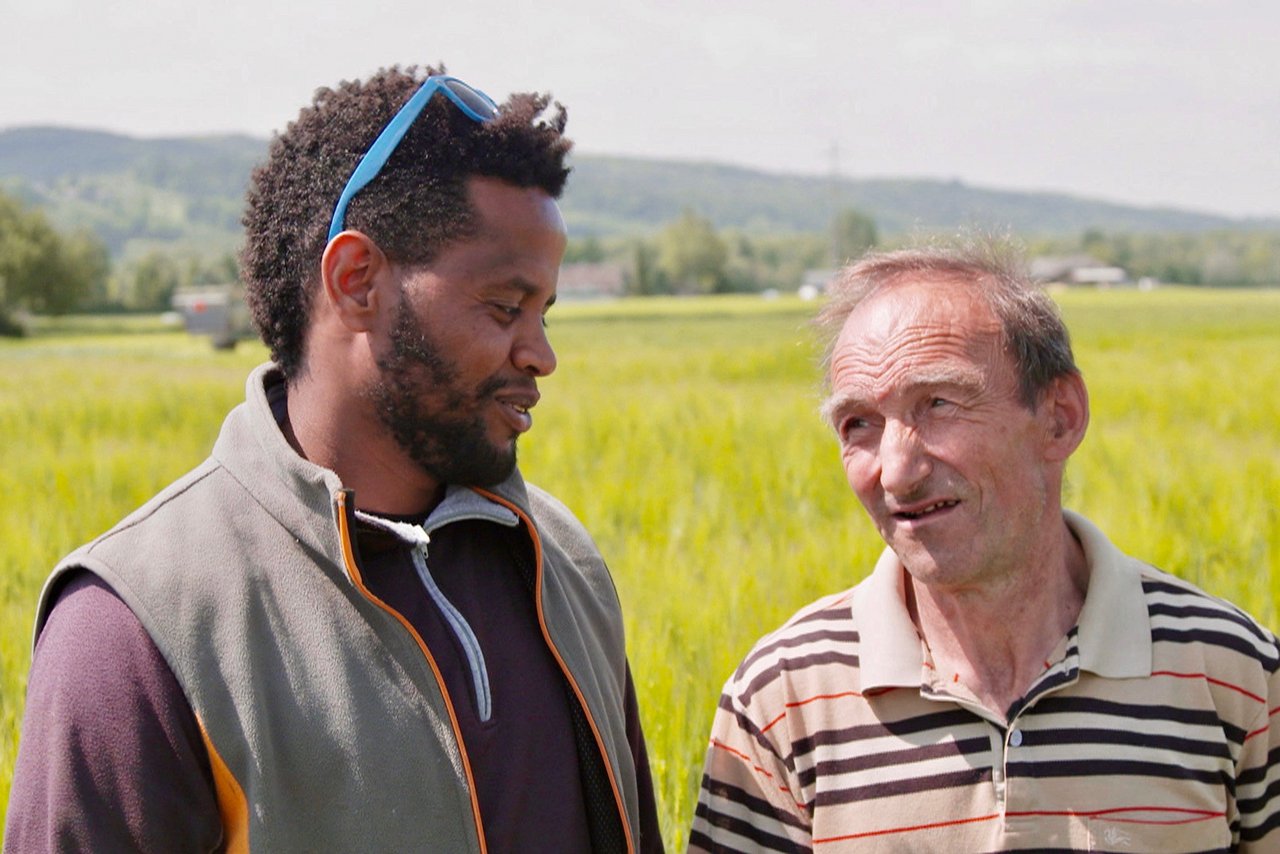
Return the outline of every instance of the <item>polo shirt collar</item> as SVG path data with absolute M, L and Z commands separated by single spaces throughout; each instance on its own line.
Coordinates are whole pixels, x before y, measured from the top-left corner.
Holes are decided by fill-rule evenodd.
M 1088 592 L 1078 620 L 1078 645 L 1081 669 L 1109 678 L 1137 678 L 1150 676 L 1152 669 L 1151 625 L 1138 562 L 1119 551 L 1100 529 L 1079 514 L 1064 510 L 1065 521 L 1083 547 L 1090 572 Z
M 851 609 L 859 635 L 859 663 L 862 690 L 897 687 L 920 687 L 923 662 L 922 642 L 906 606 L 904 586 L 904 571 L 895 553 L 887 547 L 879 559 L 871 575 L 854 588 Z
M 1120 552 L 1097 527 L 1078 514 L 1064 510 L 1064 519 L 1083 547 L 1090 570 L 1089 588 L 1076 626 L 1080 668 L 1108 678 L 1136 678 L 1149 676 L 1153 665 L 1150 622 L 1137 562 Z M 896 687 L 920 687 L 923 664 L 923 644 L 907 610 L 904 587 L 904 571 L 894 552 L 886 547 L 871 574 L 853 590 L 851 612 L 859 633 L 859 664 L 863 691 Z

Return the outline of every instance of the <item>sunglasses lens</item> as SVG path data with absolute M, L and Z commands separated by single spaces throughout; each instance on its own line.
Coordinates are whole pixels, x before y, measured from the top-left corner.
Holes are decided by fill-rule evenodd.
M 445 82 L 444 84 L 454 96 L 458 98 L 470 110 L 485 120 L 493 119 L 497 114 L 497 108 L 489 98 L 460 80 L 453 79 Z

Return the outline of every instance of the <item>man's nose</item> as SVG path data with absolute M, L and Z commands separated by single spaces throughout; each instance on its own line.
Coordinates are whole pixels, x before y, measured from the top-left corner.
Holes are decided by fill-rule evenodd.
M 885 425 L 880 442 L 881 486 L 886 494 L 903 496 L 908 495 L 929 476 L 931 469 L 930 459 L 919 433 L 911 426 L 895 420 L 890 420 Z
M 518 370 L 536 377 L 547 376 L 555 370 L 557 363 L 556 357 L 547 335 L 543 319 L 539 317 L 530 318 L 529 323 L 523 328 L 513 347 L 512 360 Z

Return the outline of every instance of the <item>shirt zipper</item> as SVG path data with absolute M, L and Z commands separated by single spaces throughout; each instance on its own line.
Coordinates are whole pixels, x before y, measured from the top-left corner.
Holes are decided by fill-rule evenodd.
M 342 551 L 342 558 L 348 577 L 364 597 L 398 621 L 410 634 L 427 660 L 443 699 L 460 757 L 465 776 L 475 832 L 481 854 L 487 854 L 488 850 L 482 822 L 475 781 L 452 700 L 438 665 L 421 636 L 407 619 L 396 610 L 373 594 L 365 585 L 354 556 L 351 534 L 351 522 L 354 515 L 354 505 L 348 506 L 349 491 L 341 490 L 335 496 Z
M 464 493 L 462 498 L 451 500 L 458 492 L 451 490 L 444 503 L 421 525 L 387 519 L 356 510 L 356 517 L 367 524 L 393 534 L 409 546 L 413 565 L 421 582 L 463 649 L 472 678 L 478 717 L 483 724 L 489 722 L 492 716 L 492 693 L 483 651 L 477 637 L 464 616 L 445 595 L 431 574 L 427 560 L 429 552 L 430 532 L 454 522 L 465 520 L 482 520 L 513 527 L 519 524 L 518 518 L 506 508 L 483 499 L 483 505 L 467 501 Z

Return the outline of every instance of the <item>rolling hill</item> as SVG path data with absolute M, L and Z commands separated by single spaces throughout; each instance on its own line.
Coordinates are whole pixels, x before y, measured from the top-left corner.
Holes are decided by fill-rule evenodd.
M 653 232 L 688 208 L 710 219 L 719 228 L 754 233 L 823 232 L 835 210 L 852 206 L 874 217 L 882 234 L 943 230 L 978 225 L 1037 235 L 1078 234 L 1086 229 L 1137 233 L 1280 229 L 1280 220 L 1238 219 L 1186 210 L 1129 206 L 1055 193 L 1026 193 L 971 186 L 958 181 L 840 178 L 776 174 L 713 163 L 664 161 L 577 154 L 562 207 L 573 236 L 637 235 Z M 252 166 L 266 154 L 267 140 L 243 136 L 225 136 L 142 139 L 98 131 L 30 126 L 0 131 L 0 188 L 44 210 L 59 227 L 87 227 L 101 236 L 116 257 L 159 246 L 206 253 L 226 252 L 236 246 L 244 193 Z

